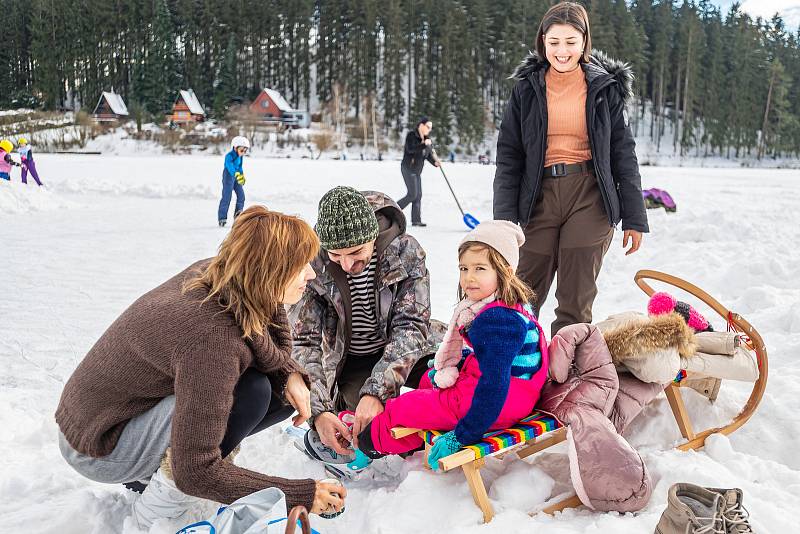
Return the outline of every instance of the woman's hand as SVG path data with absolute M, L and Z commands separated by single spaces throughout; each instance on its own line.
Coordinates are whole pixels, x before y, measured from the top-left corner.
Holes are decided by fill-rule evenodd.
M 634 230 L 625 230 L 623 237 L 623 248 L 628 246 L 629 241 L 631 241 L 631 245 L 629 249 L 625 253 L 626 256 L 631 254 L 637 251 L 640 247 L 643 237 L 641 232 Z
M 314 499 L 311 511 L 311 513 L 318 514 L 329 511 L 332 506 L 337 513 L 343 508 L 347 492 L 344 486 L 336 484 L 317 481 Z
M 309 390 L 301 374 L 297 372 L 293 372 L 288 376 L 285 392 L 285 397 L 291 405 L 299 414 L 293 417 L 293 426 L 299 426 L 304 422 L 311 417 L 310 396 Z

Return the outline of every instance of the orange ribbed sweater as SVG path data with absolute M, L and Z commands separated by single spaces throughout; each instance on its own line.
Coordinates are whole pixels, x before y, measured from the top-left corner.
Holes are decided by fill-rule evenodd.
M 547 146 L 544 165 L 548 166 L 558 163 L 572 164 L 592 159 L 586 121 L 586 104 L 587 88 L 583 70 L 579 67 L 567 73 L 562 73 L 550 67 L 545 75 L 548 118 L 547 135 Z

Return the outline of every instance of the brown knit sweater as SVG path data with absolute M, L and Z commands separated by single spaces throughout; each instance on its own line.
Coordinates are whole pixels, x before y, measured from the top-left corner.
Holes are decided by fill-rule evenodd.
M 544 165 L 548 166 L 558 163 L 570 164 L 590 160 L 592 157 L 589 142 L 586 118 L 586 108 L 587 86 L 583 69 L 580 66 L 572 71 L 565 73 L 559 72 L 552 67 L 548 68 L 545 77 L 548 118 L 547 133 L 547 147 Z
M 251 366 L 269 376 L 277 391 L 282 391 L 291 372 L 304 372 L 291 358 L 291 333 L 282 306 L 265 336 L 256 336 L 253 341 L 243 340 L 241 328 L 236 324 L 232 313 L 223 311 L 215 298 L 201 304 L 208 291 L 197 289 L 182 295 L 182 281 L 207 265 L 208 259 L 198 262 L 138 299 L 108 328 L 79 365 L 65 386 L 56 413 L 56 420 L 67 441 L 78 452 L 95 457 L 105 456 L 113 450 L 124 427 L 129 420 L 155 406 L 162 398 L 174 394 L 176 401 L 172 424 L 171 443 L 173 470 L 176 485 L 187 494 L 227 503 L 267 487 L 277 487 L 285 493 L 288 506 L 303 505 L 311 509 L 315 492 L 315 483 L 312 479 L 294 480 L 269 476 L 238 467 L 222 460 L 220 450 L 233 400 L 234 389 L 242 373 Z

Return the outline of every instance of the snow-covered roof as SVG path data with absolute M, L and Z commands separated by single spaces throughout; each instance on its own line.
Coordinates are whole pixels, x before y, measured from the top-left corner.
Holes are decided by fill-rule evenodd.
M 101 99 L 105 98 L 112 110 L 116 115 L 127 115 L 129 114 L 126 106 L 121 96 L 113 92 L 103 92 Z
M 180 93 L 181 97 L 189 108 L 190 113 L 194 114 L 205 115 L 204 110 L 197 97 L 191 88 L 187 90 L 181 90 Z
M 265 88 L 264 90 L 270 98 L 276 105 L 281 111 L 286 112 L 294 110 L 283 97 L 276 91 L 271 89 Z

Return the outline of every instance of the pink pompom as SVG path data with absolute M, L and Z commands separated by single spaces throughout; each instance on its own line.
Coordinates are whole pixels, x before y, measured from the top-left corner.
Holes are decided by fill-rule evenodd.
M 649 315 L 660 315 L 669 313 L 674 311 L 677 302 L 675 298 L 666 292 L 657 292 L 652 295 L 649 300 L 647 309 Z
M 709 325 L 708 321 L 696 310 L 692 306 L 689 313 L 689 319 L 687 322 L 688 326 L 698 332 L 702 332 L 708 329 Z

